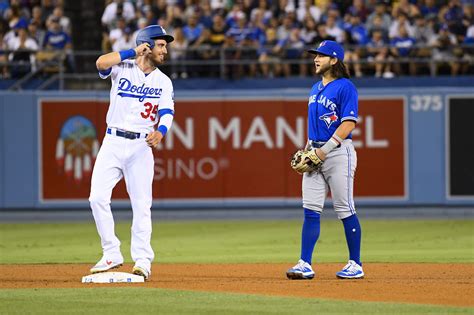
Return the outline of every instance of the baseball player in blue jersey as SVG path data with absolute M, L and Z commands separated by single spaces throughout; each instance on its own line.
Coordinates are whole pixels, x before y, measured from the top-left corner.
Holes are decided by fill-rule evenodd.
M 344 57 L 344 49 L 336 42 L 327 40 L 320 43 L 318 48 L 309 50 L 309 53 L 314 54 L 315 73 L 321 76 L 322 80 L 313 85 L 310 93 L 308 105 L 308 141 L 306 149 L 296 152 L 291 165 L 298 173 L 303 174 L 302 187 L 304 218 L 302 229 L 301 256 L 297 264 L 286 272 L 288 279 L 312 279 L 315 275 L 312 265 L 312 254 L 320 233 L 320 218 L 326 197 L 330 191 L 334 208 L 338 217 L 343 222 L 349 253 L 349 260 L 346 266 L 335 275 L 339 278 L 350 279 L 364 278 L 364 274 L 360 258 L 361 228 L 355 210 L 353 196 L 354 176 L 357 164 L 357 157 L 352 141 L 351 133 L 355 127 L 358 117 L 358 94 L 356 88 L 349 79 L 349 74 L 343 63 Z
M 164 62 L 167 51 L 167 44 L 174 40 L 160 25 L 152 25 L 141 30 L 137 35 L 136 42 L 137 48 L 100 55 L 96 63 L 101 79 L 111 78 L 110 103 L 106 119 L 107 125 L 106 134 L 95 162 L 91 182 L 91 190 L 89 199 L 97 229 L 101 239 L 103 256 L 91 269 L 91 273 L 104 272 L 122 265 L 124 260 L 120 248 L 120 241 L 115 235 L 113 218 L 110 205 L 113 188 L 123 177 L 130 197 L 133 214 L 131 245 L 131 255 L 134 262 L 133 273 L 148 279 L 151 274 L 151 263 L 155 257 L 150 243 L 152 230 L 151 212 L 152 198 L 152 185 L 154 173 L 154 160 L 152 148 L 158 145 L 172 125 L 174 114 L 173 88 L 171 80 L 157 67 Z

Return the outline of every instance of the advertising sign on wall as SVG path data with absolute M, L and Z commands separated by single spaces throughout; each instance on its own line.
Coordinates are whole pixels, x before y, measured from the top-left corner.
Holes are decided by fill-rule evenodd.
M 301 193 L 301 177 L 291 170 L 289 163 L 292 153 L 306 144 L 306 120 L 307 100 L 285 100 L 281 99 L 263 100 L 215 100 L 177 101 L 174 125 L 158 149 L 154 150 L 155 159 L 154 198 L 191 200 L 205 198 L 209 200 L 235 199 L 298 198 Z M 108 104 L 104 101 L 88 100 L 40 100 L 40 197 L 43 202 L 88 200 L 92 167 L 106 129 L 105 120 Z M 402 98 L 382 99 L 364 99 L 360 101 L 359 113 L 360 119 L 353 133 L 353 138 L 358 156 L 355 190 L 355 197 L 407 199 L 406 125 L 405 104 Z M 127 200 L 125 185 L 121 181 L 114 191 L 113 198 Z

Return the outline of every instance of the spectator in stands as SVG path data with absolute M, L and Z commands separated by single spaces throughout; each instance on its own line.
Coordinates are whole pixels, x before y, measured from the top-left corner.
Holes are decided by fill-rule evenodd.
M 399 1 L 393 4 L 392 11 L 392 16 L 397 18 L 399 14 L 403 14 L 407 16 L 407 17 L 411 19 L 420 14 L 420 12 L 417 6 L 409 2 L 409 0 L 399 0 Z
M 449 28 L 450 32 L 456 35 L 461 34 L 465 34 L 466 29 L 463 24 L 463 15 L 464 17 L 463 9 L 461 5 L 460 0 L 449 0 L 447 5 L 441 8 L 438 16 L 439 20 L 442 24 L 446 24 Z
M 346 14 L 344 18 L 345 19 L 355 15 L 359 16 L 360 19 L 362 23 L 365 23 L 367 18 L 369 14 L 369 10 L 367 9 L 363 0 L 353 0 L 352 5 L 347 9 Z
M 48 18 L 53 12 L 54 11 L 55 5 L 53 2 L 53 0 L 41 0 L 42 15 L 41 19 L 43 20 L 41 21 L 46 21 Z
M 365 53 L 361 46 L 365 46 L 369 40 L 367 31 L 362 23 L 361 24 L 360 17 L 356 14 L 351 14 L 348 23 L 345 24 L 345 39 L 344 43 L 350 47 L 353 46 L 356 48 L 352 49 L 347 49 L 345 56 L 345 61 L 348 62 L 348 70 L 350 71 L 351 65 L 356 77 L 361 77 L 362 75 L 360 60 L 360 56 L 364 55 Z
M 34 39 L 38 45 L 40 47 L 44 47 L 44 41 L 46 33 L 43 29 L 39 28 L 39 27 L 36 22 L 30 22 L 28 26 L 28 30 L 30 37 Z
M 59 19 L 53 18 L 50 22 L 50 26 L 45 36 L 44 43 L 44 47 L 48 50 L 56 51 L 61 53 L 61 55 L 65 55 L 67 70 L 71 72 L 75 72 L 75 65 L 72 53 L 72 44 L 71 37 L 66 32 L 61 29 L 61 25 L 59 23 Z
M 328 16 L 326 23 L 326 33 L 335 38 L 337 42 L 342 43 L 344 40 L 344 33 L 343 29 L 339 27 L 336 23 L 336 18 L 333 16 Z
M 414 30 L 409 21 L 406 14 L 404 13 L 399 13 L 397 18 L 392 23 L 389 30 L 389 38 L 394 39 L 392 38 L 400 37 L 400 32 L 399 34 L 400 26 L 404 26 L 404 28 L 407 33 L 410 37 L 414 37 Z
M 237 46 L 236 55 L 235 60 L 244 61 L 237 66 L 237 78 L 241 78 L 245 75 L 251 77 L 255 77 L 257 69 L 256 64 L 252 61 L 257 60 L 258 43 L 255 37 L 254 33 L 247 32 L 243 38 L 239 42 Z
M 307 67 L 306 64 L 300 63 L 295 63 L 295 61 L 300 61 L 302 57 L 305 50 L 305 44 L 304 40 L 300 36 L 300 28 L 294 27 L 291 31 L 290 35 L 285 39 L 279 41 L 275 49 L 276 52 L 282 54 L 282 58 L 294 63 L 283 63 L 282 67 L 283 73 L 286 77 L 290 77 L 292 75 L 293 71 L 292 72 L 293 65 L 299 69 L 298 71 L 300 75 L 305 75 L 307 71 Z
M 222 46 L 225 40 L 225 36 L 227 31 L 228 30 L 223 17 L 221 15 L 217 14 L 213 16 L 213 23 L 210 29 L 210 41 L 213 48 L 218 48 L 216 47 Z
M 39 27 L 38 28 L 45 31 L 47 29 L 46 26 L 45 20 L 43 20 L 43 11 L 41 7 L 39 6 L 34 6 L 32 10 L 32 17 L 30 21 L 30 24 L 34 23 L 35 24 Z
M 227 1 L 225 0 L 210 0 L 211 10 L 212 8 L 213 13 L 216 13 L 220 14 L 225 8 Z
M 318 34 L 317 29 L 317 25 L 314 19 L 309 15 L 308 15 L 304 18 L 303 23 L 303 28 L 302 28 L 300 36 L 304 41 L 306 46 L 311 47 L 317 46 L 316 45 L 316 39 Z
M 322 13 L 321 9 L 317 6 L 316 6 L 314 2 L 309 0 L 304 2 L 304 6 L 300 6 L 296 11 L 297 20 L 301 22 L 302 22 L 308 18 L 308 17 L 312 19 L 317 23 L 319 23 L 321 18 Z M 265 0 L 260 0 L 263 1 Z
M 242 10 L 241 5 L 237 3 L 236 3 L 232 6 L 232 10 L 229 12 L 228 13 L 225 20 L 228 27 L 234 27 L 238 22 L 241 18 L 246 18 L 245 14 Z
M 281 73 L 281 55 L 277 47 L 278 41 L 276 34 L 276 28 L 270 27 L 265 30 L 265 35 L 260 44 L 258 51 L 258 60 L 260 65 L 260 69 L 264 77 L 278 77 Z
M 327 33 L 326 29 L 326 25 L 321 23 L 322 24 L 318 24 L 317 29 L 318 34 L 314 40 L 315 40 L 316 45 L 320 45 L 318 44 L 325 40 L 336 40 L 335 37 L 332 36 Z
M 434 0 L 424 0 L 423 3 L 420 8 L 420 15 L 424 17 L 426 18 L 424 19 L 429 19 L 435 17 L 437 17 L 439 12 L 439 8 L 436 5 L 436 1 Z
M 398 75 L 402 73 L 401 68 L 401 64 L 408 62 L 409 66 L 409 70 L 410 74 L 415 75 L 416 73 L 416 64 L 411 60 L 407 58 L 413 56 L 414 48 L 416 41 L 413 37 L 410 37 L 406 28 L 403 23 L 399 25 L 398 35 L 394 37 L 391 41 L 391 54 L 395 57 L 397 61 L 394 65 L 395 71 Z
M 201 13 L 200 15 L 198 24 L 202 25 L 204 28 L 208 29 L 212 26 L 213 22 L 213 16 L 211 7 L 208 1 L 205 1 L 201 3 Z
M 8 68 L 7 64 L 8 60 L 7 52 L 8 48 L 4 40 L 4 35 L 6 31 L 6 23 L 0 23 L 0 79 L 6 79 L 10 78 L 10 73 L 8 72 Z M 4 22 L 1 19 L 0 22 Z
M 457 43 L 456 37 L 449 32 L 449 27 L 446 25 L 442 25 L 439 30 L 437 34 L 433 37 L 429 44 L 433 49 L 433 55 L 432 53 L 433 61 L 431 70 L 431 74 L 435 76 L 437 74 L 439 66 L 446 63 L 450 66 L 451 71 L 451 75 L 457 75 L 460 65 L 457 58 L 461 56 L 462 54 L 459 47 L 456 47 Z
M 285 14 L 283 18 L 282 23 L 278 26 L 277 31 L 277 37 L 280 41 L 281 40 L 287 39 L 290 35 L 292 29 L 297 26 L 294 20 L 293 21 L 293 16 L 289 14 Z
M 176 27 L 173 31 L 173 36 L 174 38 L 173 45 L 170 45 L 169 53 L 171 62 L 171 67 L 172 71 L 171 78 L 176 79 L 180 77 L 184 79 L 188 78 L 188 74 L 186 69 L 186 65 L 183 62 L 187 59 L 187 55 L 188 41 L 184 35 L 182 27 Z
M 2 17 L 7 9 L 10 7 L 10 4 L 8 0 L 0 0 L 0 17 Z M 3 34 L 4 33 L 0 33 L 2 36 Z
M 200 37 L 203 30 L 203 26 L 199 24 L 198 25 L 199 18 L 198 14 L 194 13 L 189 17 L 187 21 L 187 25 L 184 26 L 183 31 L 184 35 L 190 46 L 194 44 L 198 39 Z
M 470 70 L 474 70 L 472 68 L 474 64 L 474 24 L 467 29 L 466 35 L 463 42 L 464 47 L 463 48 L 463 59 L 462 72 L 470 74 L 474 73 L 474 71 L 469 72 Z
M 263 23 L 267 24 L 268 22 L 272 17 L 272 12 L 268 9 L 268 5 L 266 0 L 258 0 L 258 6 L 252 9 L 250 16 L 250 20 L 252 23 L 255 19 L 255 16 L 258 14 L 262 17 Z
M 380 28 L 388 32 L 389 29 L 391 24 L 392 20 L 390 15 L 386 13 L 386 9 L 387 11 L 386 5 L 384 1 L 378 1 L 375 7 L 375 9 L 373 13 L 371 13 L 367 19 L 366 26 L 369 33 L 375 28 Z M 380 22 L 376 25 L 374 24 L 374 20 L 377 16 L 380 20 Z
M 388 33 L 388 28 L 386 28 L 384 27 L 382 18 L 379 16 L 375 16 L 369 29 L 368 25 L 367 27 L 367 31 L 370 37 L 374 31 L 378 31 L 382 32 L 382 33 L 384 40 L 387 40 L 389 38 Z
M 130 22 L 135 19 L 135 9 L 132 3 L 127 1 L 121 0 L 114 0 L 108 4 L 105 9 L 101 19 L 103 25 L 107 27 L 109 31 L 117 26 L 114 26 L 118 17 L 123 17 L 127 23 L 131 23 Z
M 126 27 L 123 31 L 122 35 L 114 42 L 112 46 L 112 50 L 115 51 L 119 52 L 119 51 L 131 49 L 136 47 L 136 44 L 133 37 L 133 33 L 130 27 Z
M 371 38 L 367 45 L 367 53 L 368 61 L 374 61 L 375 67 L 375 77 L 380 78 L 380 77 L 387 78 L 392 78 L 395 76 L 391 71 L 391 61 L 393 61 L 388 44 L 385 40 L 383 35 L 383 31 L 381 30 L 373 30 Z
M 63 10 L 60 6 L 56 6 L 53 11 L 53 13 L 49 16 L 47 21 L 46 23 L 47 27 L 53 17 L 54 18 L 59 19 L 59 23 L 63 31 L 64 31 L 69 34 L 71 34 L 71 23 L 69 17 L 64 16 L 63 11 Z
M 7 47 L 11 52 L 8 58 L 10 62 L 20 62 L 21 64 L 12 66 L 11 73 L 12 78 L 19 78 L 34 70 L 35 68 L 35 53 L 39 48 L 35 40 L 30 37 L 27 30 L 27 23 L 20 22 L 15 26 L 16 36 L 10 39 Z
M 117 20 L 116 27 L 110 31 L 109 36 L 108 34 L 109 44 L 112 48 L 114 44 L 119 38 L 123 37 L 126 27 L 127 27 L 126 22 L 124 17 L 119 17 Z
M 414 18 L 415 22 L 413 28 L 414 37 L 418 43 L 426 45 L 427 43 L 431 41 L 431 40 L 434 35 L 434 31 L 432 26 L 423 16 L 419 15 Z

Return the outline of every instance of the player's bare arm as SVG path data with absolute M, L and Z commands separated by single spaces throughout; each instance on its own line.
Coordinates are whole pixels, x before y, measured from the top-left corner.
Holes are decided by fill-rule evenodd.
M 334 137 L 336 142 L 340 139 L 344 140 L 355 128 L 356 124 L 354 121 L 348 120 L 341 123 L 341 124 L 336 130 L 333 137 Z M 323 148 L 316 148 L 315 151 L 319 158 L 324 161 L 326 157 L 326 153 L 321 149 Z
M 112 52 L 100 56 L 97 60 L 96 62 L 96 66 L 99 71 L 103 71 L 108 69 L 115 65 L 119 64 L 123 60 L 120 52 Z M 148 43 L 144 43 L 140 45 L 133 49 L 135 56 L 145 56 L 152 53 Z

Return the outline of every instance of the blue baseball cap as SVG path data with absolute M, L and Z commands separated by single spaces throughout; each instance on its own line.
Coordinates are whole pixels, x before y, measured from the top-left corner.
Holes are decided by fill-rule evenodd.
M 334 41 L 328 40 L 326 40 L 321 42 L 318 48 L 308 50 L 309 53 L 314 54 L 321 54 L 339 59 L 341 61 L 345 60 L 344 59 L 344 50 L 342 46 L 338 43 Z

